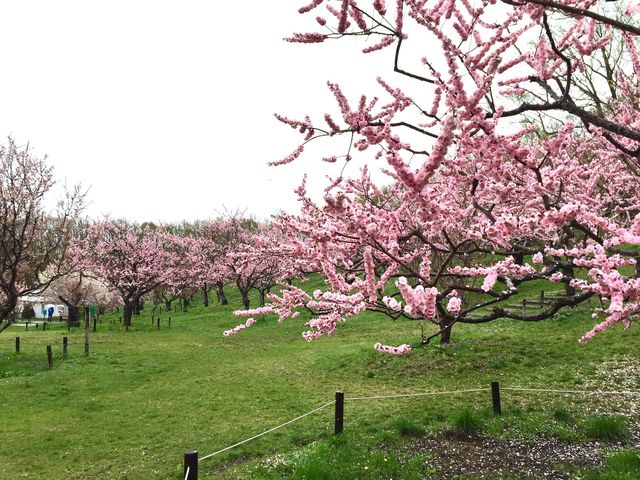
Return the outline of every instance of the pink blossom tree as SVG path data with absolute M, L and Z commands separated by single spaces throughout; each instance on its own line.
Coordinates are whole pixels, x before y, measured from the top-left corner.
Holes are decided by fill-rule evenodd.
M 103 220 L 95 223 L 90 227 L 86 238 L 80 244 L 85 253 L 84 268 L 103 280 L 113 291 L 117 292 L 124 308 L 123 325 L 131 325 L 132 314 L 144 295 L 160 285 L 170 283 L 173 272 L 171 266 L 178 263 L 175 253 L 166 245 L 167 238 L 153 229 L 109 220 Z
M 198 267 L 199 255 L 199 244 L 196 239 L 187 234 L 181 235 L 169 233 L 161 233 L 163 244 L 169 256 L 175 263 L 167 266 L 171 272 L 166 282 L 160 286 L 163 292 L 165 303 L 169 300 L 174 299 L 179 299 L 183 311 L 187 311 L 193 297 L 198 291 L 203 283 L 202 277 L 203 273 Z M 167 305 L 170 309 L 171 304 L 170 300 Z
M 10 137 L 5 145 L 0 146 L 0 333 L 11 324 L 12 314 L 21 296 L 42 293 L 52 282 L 68 273 L 74 266 L 67 258 L 72 239 L 78 228 L 78 217 L 84 207 L 84 195 L 79 186 L 63 192 L 52 210 L 47 208 L 47 201 L 52 196 L 55 183 L 52 167 L 46 165 L 46 160 L 33 156 L 28 147 L 18 147 Z
M 112 297 L 103 282 L 82 271 L 72 271 L 66 275 L 58 278 L 52 282 L 47 290 L 48 296 L 62 302 L 67 308 L 68 314 L 67 321 L 70 326 L 78 325 L 80 321 L 80 304 L 95 304 L 104 308 L 112 303 Z
M 197 243 L 195 254 L 194 264 L 202 284 L 205 306 L 209 304 L 209 292 L 214 288 L 220 305 L 227 305 L 228 301 L 224 289 L 225 283 L 231 280 L 231 276 L 226 259 L 231 247 L 235 232 L 228 221 L 222 218 L 201 222 L 197 225 L 194 234 Z
M 314 202 L 306 193 L 304 184 L 297 190 L 304 205 L 300 216 L 282 218 L 295 238 L 305 238 L 297 253 L 320 264 L 331 290 L 309 294 L 290 286 L 265 309 L 238 313 L 246 316 L 275 311 L 282 320 L 305 308 L 315 312 L 306 339 L 333 333 L 338 323 L 367 309 L 436 325 L 435 331 L 422 337 L 425 343 L 437 335 L 446 344 L 455 323 L 482 323 L 501 318 L 534 322 L 551 317 L 563 308 L 574 307 L 596 295 L 605 303 L 593 316 L 604 316 L 582 341 L 618 322 L 629 326 L 640 310 L 640 280 L 624 268 L 635 265 L 639 272 L 636 244 L 640 244 L 640 131 L 638 29 L 630 15 L 592 0 L 455 1 L 451 0 L 398 0 L 394 2 L 342 0 L 337 9 L 332 3 L 316 0 L 300 8 L 300 14 L 314 13 L 317 30 L 292 35 L 287 41 L 304 44 L 364 39 L 363 53 L 391 61 L 392 74 L 377 79 L 383 96 L 361 96 L 352 103 L 337 83 L 327 83 L 340 112 L 323 114 L 322 122 L 276 117 L 302 134 L 302 143 L 276 165 L 293 162 L 311 141 L 348 137 L 348 148 L 322 160 L 351 166 L 360 159 L 372 159 L 388 180 L 384 185 L 375 185 L 367 168 L 352 180 L 339 175 L 327 188 L 323 202 Z M 512 310 L 507 305 L 525 284 L 548 289 L 554 282 L 564 285 L 564 294 L 531 311 Z M 377 350 L 403 355 L 409 348 L 378 345 Z

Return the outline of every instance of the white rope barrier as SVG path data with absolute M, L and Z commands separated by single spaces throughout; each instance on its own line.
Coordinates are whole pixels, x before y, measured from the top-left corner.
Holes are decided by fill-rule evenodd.
M 478 388 L 474 389 L 457 390 L 449 391 L 423 392 L 411 394 L 405 394 L 383 395 L 379 396 L 359 397 L 345 397 L 345 400 L 365 400 L 384 399 L 397 398 L 414 397 L 429 396 L 451 394 L 455 394 L 477 392 L 485 392 L 490 390 L 490 388 Z
M 288 425 L 303 418 L 319 411 L 335 403 L 335 401 L 331 401 L 310 411 L 306 413 L 277 426 L 256 435 L 232 445 L 202 457 L 198 459 L 198 463 L 199 462 L 234 448 L 255 439 Z
M 191 466 L 187 467 L 184 478 L 184 480 L 187 480 L 189 476 L 190 471 L 190 467 Z

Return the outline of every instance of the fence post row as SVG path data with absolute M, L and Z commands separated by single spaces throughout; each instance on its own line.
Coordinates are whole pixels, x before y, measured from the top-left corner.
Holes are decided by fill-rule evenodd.
M 335 435 L 342 433 L 343 429 L 344 403 L 344 393 L 340 391 L 336 391 L 335 396 Z
M 186 451 L 184 454 L 184 480 L 198 480 L 198 451 Z

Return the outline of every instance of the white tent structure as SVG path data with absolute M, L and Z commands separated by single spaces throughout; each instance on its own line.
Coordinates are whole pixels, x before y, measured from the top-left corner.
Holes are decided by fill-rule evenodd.
M 22 297 L 19 300 L 18 307 L 21 312 L 26 304 L 33 306 L 35 314 L 35 318 L 40 319 L 46 319 L 48 316 L 48 311 L 51 306 L 53 309 L 53 319 L 67 318 L 68 313 L 67 308 L 64 304 L 52 302 L 52 299 L 44 296 L 39 296 L 31 295 Z

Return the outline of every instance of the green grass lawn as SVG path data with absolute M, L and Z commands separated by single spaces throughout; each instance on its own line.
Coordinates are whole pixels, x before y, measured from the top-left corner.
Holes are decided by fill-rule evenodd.
M 419 347 L 419 327 L 416 322 L 396 321 L 366 313 L 340 327 L 334 336 L 307 343 L 301 336 L 305 319 L 299 318 L 278 325 L 274 318 L 259 319 L 254 326 L 228 339 L 221 332 L 242 322 L 230 313 L 240 306 L 239 298 L 230 290 L 231 307 L 195 305 L 188 313 L 162 313 L 160 332 L 151 325 L 150 311 L 134 318 L 134 327 L 127 333 L 107 315 L 91 338 L 91 356 L 83 356 L 83 330 L 77 329 L 69 333 L 69 358 L 63 361 L 61 343 L 67 329 L 37 330 L 12 327 L 0 335 L 0 478 L 61 479 L 181 479 L 183 451 L 196 448 L 202 456 L 251 436 L 332 400 L 337 389 L 349 397 L 488 387 L 491 380 L 499 380 L 503 387 L 520 386 L 547 388 L 640 390 L 640 378 L 637 371 L 639 329 L 612 329 L 585 346 L 576 341 L 594 323 L 585 307 L 545 322 L 526 324 L 502 321 L 478 326 L 455 326 L 452 345 Z M 576 395 L 528 394 L 503 391 L 503 418 L 493 418 L 489 392 L 445 396 L 345 402 L 345 442 L 350 439 L 349 461 L 334 457 L 334 474 L 344 467 L 344 475 L 365 475 L 365 458 L 371 461 L 372 478 L 421 478 L 429 474 L 423 463 L 399 453 L 411 437 L 446 430 L 470 412 L 487 435 L 525 439 L 537 434 L 552 434 L 578 442 L 586 440 L 591 412 L 615 413 L 636 419 L 634 404 L 621 397 L 601 399 Z M 270 463 L 316 452 L 318 458 L 343 450 L 333 437 L 333 411 L 332 407 L 200 464 L 200 478 L 276 478 Z M 371 347 L 378 341 L 391 344 L 412 343 L 413 350 L 407 357 L 394 357 L 378 353 Z M 307 474 L 291 472 L 291 478 L 329 478 L 320 467 L 307 462 Z M 54 369 L 47 370 L 45 344 L 54 346 Z M 21 354 L 14 353 L 14 336 L 21 336 Z

